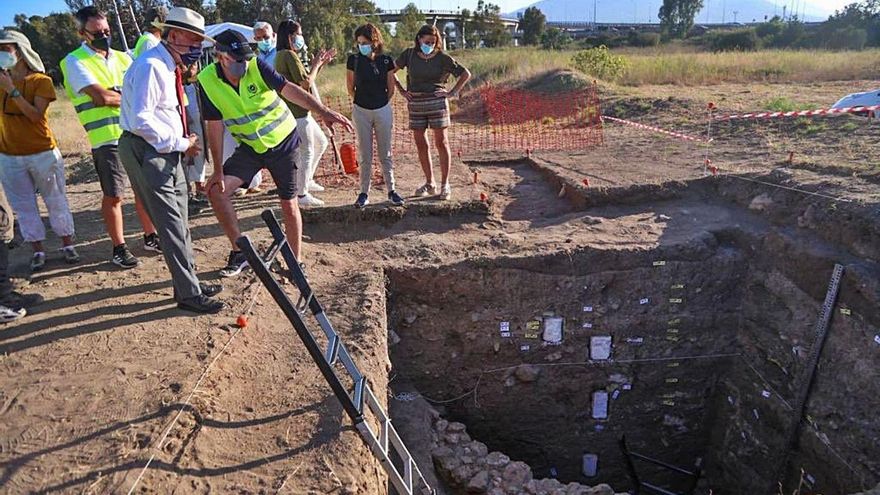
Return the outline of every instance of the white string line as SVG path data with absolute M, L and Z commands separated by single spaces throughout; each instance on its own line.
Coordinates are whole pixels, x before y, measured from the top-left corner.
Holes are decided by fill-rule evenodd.
M 823 436 L 815 425 L 808 420 L 807 423 L 810 427 L 810 431 L 843 463 L 855 474 L 859 475 L 859 472 L 831 445 L 829 440 Z M 766 378 L 750 363 L 742 355 L 742 360 L 759 378 L 764 384 L 790 411 L 794 411 L 793 407 L 775 390 Z M 803 418 L 798 418 L 798 422 L 803 421 Z
M 177 424 L 185 409 L 191 405 L 191 400 L 209 371 L 224 353 L 244 327 L 237 327 L 225 344 L 205 368 L 173 419 L 168 425 L 150 457 L 142 469 L 127 493 L 131 495 L 134 491 L 158 453 L 161 451 L 167 438 L 171 431 Z M 260 290 L 252 289 L 254 294 L 250 302 L 251 308 Z M 251 283 L 256 284 L 257 280 Z
M 856 200 L 842 196 L 838 197 L 816 192 L 799 189 L 794 187 L 786 186 L 756 179 L 745 177 L 731 172 L 720 175 L 724 177 L 730 177 L 742 180 L 779 188 L 792 191 L 824 198 L 836 201 L 850 203 L 856 201 Z
M 777 397 L 790 411 L 794 410 L 792 406 L 783 398 L 783 396 L 776 391 L 769 382 L 751 363 L 746 360 L 745 356 L 742 356 L 742 360 L 759 378 L 763 382 L 765 387 Z

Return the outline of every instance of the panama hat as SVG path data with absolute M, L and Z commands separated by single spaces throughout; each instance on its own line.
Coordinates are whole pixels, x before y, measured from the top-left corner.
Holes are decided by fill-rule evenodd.
M 198 13 L 190 9 L 182 7 L 173 7 L 168 12 L 164 21 L 154 20 L 152 25 L 160 29 L 178 29 L 190 32 L 201 36 L 207 40 L 213 41 L 210 37 L 205 34 L 205 26 L 204 17 Z
M 10 29 L 0 30 L 0 44 L 16 44 L 30 69 L 36 72 L 45 73 L 44 66 L 38 54 L 32 48 L 29 39 L 22 33 L 18 31 Z

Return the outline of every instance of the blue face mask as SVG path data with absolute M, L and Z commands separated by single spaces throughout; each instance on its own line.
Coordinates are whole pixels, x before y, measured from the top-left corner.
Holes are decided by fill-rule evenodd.
M 196 47 L 190 47 L 188 51 L 180 54 L 180 58 L 184 65 L 189 66 L 194 64 L 199 61 L 203 53 L 203 50 L 201 46 Z
M 273 39 L 265 39 L 267 40 L 262 40 L 257 43 L 258 47 L 261 52 L 267 53 L 271 51 L 275 46 Z
M 359 44 L 358 47 L 360 53 L 365 56 L 369 56 L 372 54 L 373 50 L 371 45 L 367 44 Z
M 420 43 L 420 47 L 422 52 L 426 55 L 430 55 L 434 50 L 436 45 L 432 44 L 428 44 Z
M 305 45 L 305 41 L 303 36 L 301 35 L 295 35 L 293 41 L 293 47 L 297 50 L 301 50 Z

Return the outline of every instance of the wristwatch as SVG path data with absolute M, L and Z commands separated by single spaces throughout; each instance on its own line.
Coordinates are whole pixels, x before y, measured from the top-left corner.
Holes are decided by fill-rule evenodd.
M 13 88 L 13 89 L 9 94 L 9 95 L 11 98 L 15 98 L 20 96 L 23 94 L 17 89 L 19 88 Z

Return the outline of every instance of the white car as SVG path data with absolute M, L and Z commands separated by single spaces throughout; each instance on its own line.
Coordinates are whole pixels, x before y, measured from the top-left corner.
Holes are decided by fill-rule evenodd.
M 831 107 L 833 108 L 842 108 L 858 106 L 873 106 L 880 105 L 880 89 L 875 89 L 867 92 L 850 94 L 842 98 Z M 875 110 L 873 113 L 874 118 L 880 119 L 880 111 Z

